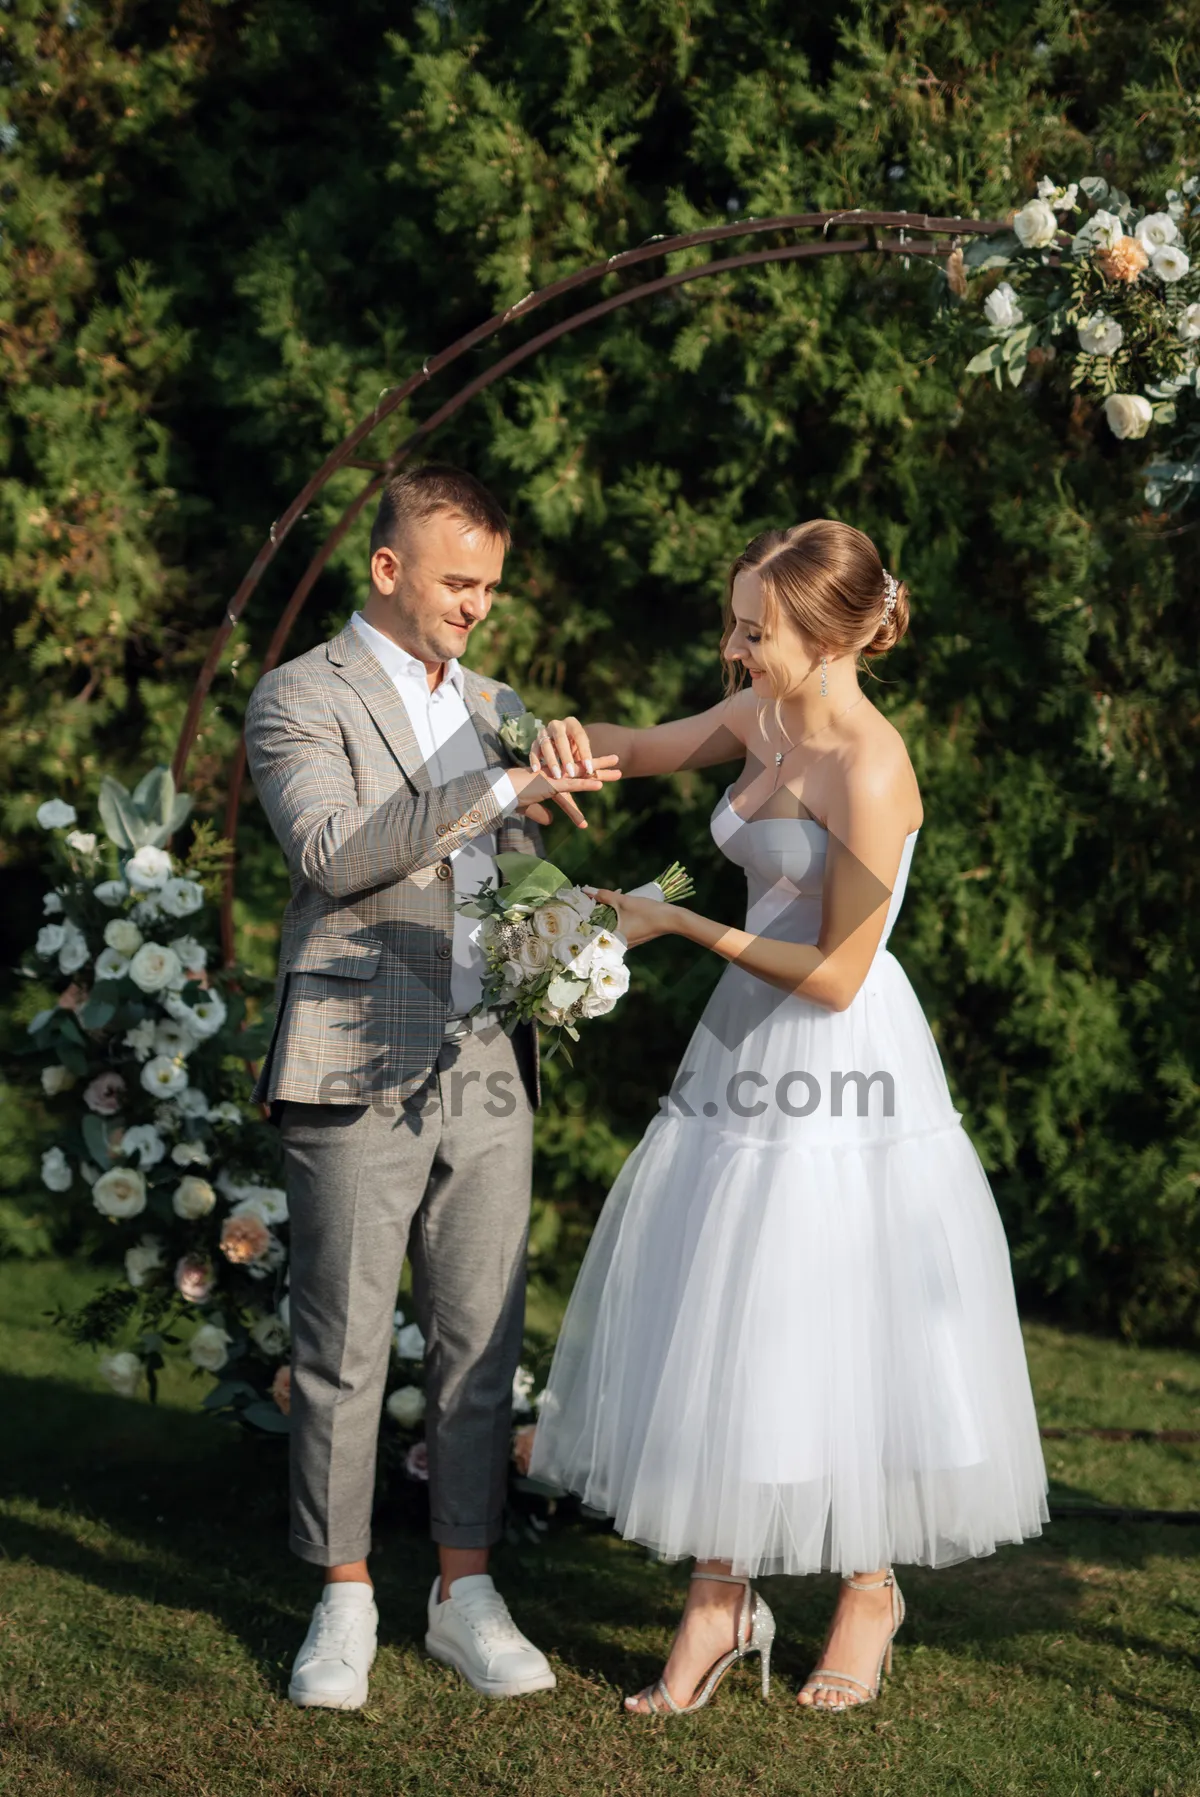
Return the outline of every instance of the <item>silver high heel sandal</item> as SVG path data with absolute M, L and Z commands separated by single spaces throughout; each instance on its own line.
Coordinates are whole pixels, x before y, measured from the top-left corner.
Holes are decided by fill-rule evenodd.
M 775 1620 L 769 1606 L 748 1579 L 727 1574 L 693 1571 L 690 1578 L 737 1584 L 745 1588 L 736 1628 L 736 1645 L 712 1665 L 690 1703 L 681 1706 L 674 1701 L 661 1675 L 653 1685 L 625 1700 L 626 1711 L 638 1714 L 692 1714 L 707 1704 L 726 1673 L 741 1659 L 756 1652 L 760 1655 L 762 1695 L 767 1700 L 770 1683 L 770 1657 L 775 1634 Z M 634 1709 L 640 1698 L 645 1698 L 648 1708 L 645 1712 Z
M 892 1667 L 892 1644 L 906 1613 L 905 1603 L 893 1570 L 889 1569 L 882 1578 L 869 1581 L 860 1581 L 851 1576 L 843 1579 L 843 1583 L 855 1589 L 872 1589 L 891 1588 L 892 1629 L 882 1653 L 873 1685 L 869 1686 L 849 1675 L 822 1666 L 817 1668 L 805 1682 L 801 1690 L 815 1692 L 823 1689 L 841 1695 L 842 1701 L 830 1703 L 815 1703 L 799 1706 L 818 1710 L 841 1711 L 877 1699 L 884 1674 L 890 1674 Z

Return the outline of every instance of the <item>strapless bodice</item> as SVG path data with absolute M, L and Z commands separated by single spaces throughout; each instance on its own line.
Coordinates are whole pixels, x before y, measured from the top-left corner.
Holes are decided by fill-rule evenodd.
M 746 871 L 748 886 L 746 929 L 773 939 L 813 944 L 819 939 L 828 836 L 825 826 L 806 818 L 741 818 L 730 801 L 731 786 L 726 788 L 712 814 L 709 828 L 722 854 Z M 918 830 L 908 834 L 877 953 L 884 951 L 903 900 Z

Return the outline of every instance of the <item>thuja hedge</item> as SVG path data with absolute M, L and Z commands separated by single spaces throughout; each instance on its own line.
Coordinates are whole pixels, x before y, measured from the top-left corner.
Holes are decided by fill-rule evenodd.
M 206 636 L 273 517 L 348 426 L 431 351 L 528 289 L 657 233 L 752 214 L 867 205 L 996 217 L 1029 196 L 1037 177 L 1102 173 L 1135 194 L 1155 194 L 1196 169 L 1199 5 L 823 5 L 705 0 L 306 4 L 304 0 L 120 0 L 108 5 L 10 0 L 0 11 L 0 175 L 5 201 L 0 317 L 6 388 L 0 450 L 0 581 L 10 653 L 0 668 L 0 747 L 11 933 L 27 941 L 41 912 L 32 811 L 51 792 L 85 802 L 105 770 L 125 777 L 169 755 Z M 471 653 L 541 710 L 647 723 L 713 702 L 722 568 L 758 528 L 824 513 L 862 526 L 913 588 L 913 632 L 871 691 L 907 735 L 928 813 L 895 946 L 919 989 L 1004 1215 L 1024 1302 L 1145 1336 L 1194 1332 L 1198 1301 L 1195 737 L 1196 537 L 1143 511 L 1136 459 L 1045 365 L 1016 394 L 967 380 L 932 323 L 942 284 L 929 266 L 863 257 L 712 279 L 570 336 L 462 415 L 436 446 L 492 482 L 515 519 L 507 588 Z M 590 1033 L 575 1070 L 551 1068 L 539 1130 L 534 1270 L 561 1289 L 609 1181 L 656 1106 L 719 967 L 672 942 L 645 954 L 628 1004 Z M 557 830 L 549 846 L 572 871 L 625 884 L 653 872 L 666 845 L 693 869 L 706 907 L 737 917 L 744 889 L 710 844 L 706 820 L 728 768 L 606 794 L 586 836 Z M 347 473 L 311 508 L 233 638 L 188 779 L 201 813 L 215 806 L 256 664 L 291 582 L 363 475 Z M 238 841 L 241 951 L 267 971 L 284 894 L 278 855 L 252 802 Z M 299 650 L 339 625 L 362 594 L 365 526 L 337 554 L 293 638 Z M 36 1120 L 23 1115 L 0 1154 L 0 1169 L 37 1224 L 82 1240 L 35 1189 Z M 447 393 L 442 384 L 386 426 L 386 448 Z

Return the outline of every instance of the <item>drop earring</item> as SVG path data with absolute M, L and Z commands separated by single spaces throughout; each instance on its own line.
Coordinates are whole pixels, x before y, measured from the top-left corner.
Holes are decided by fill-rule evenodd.
M 827 657 L 823 655 L 821 659 L 820 667 L 821 671 L 821 679 L 820 694 L 822 697 L 827 696 L 828 692 L 827 678 L 828 670 Z

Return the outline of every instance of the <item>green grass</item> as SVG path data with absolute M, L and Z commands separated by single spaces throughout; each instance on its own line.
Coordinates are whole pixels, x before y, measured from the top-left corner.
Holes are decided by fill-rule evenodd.
M 684 1577 L 602 1531 L 564 1526 L 540 1548 L 501 1548 L 496 1571 L 521 1624 L 553 1654 L 559 1689 L 522 1701 L 489 1704 L 424 1655 L 420 1644 L 432 1559 L 426 1542 L 385 1519 L 375 1560 L 383 1627 L 369 1710 L 348 1716 L 293 1710 L 282 1695 L 313 1597 L 313 1574 L 285 1551 L 284 1457 L 277 1444 L 247 1437 L 196 1412 L 205 1385 L 172 1373 L 158 1409 L 109 1394 L 90 1355 L 45 1329 L 42 1312 L 89 1280 L 55 1263 L 0 1264 L 0 1718 L 0 1792 L 30 1797 L 245 1797 L 474 1796 L 477 1792 L 569 1797 L 741 1797 L 742 1793 L 812 1793 L 816 1797 L 1114 1792 L 1147 1797 L 1200 1793 L 1197 1723 L 1200 1529 L 1077 1521 L 1052 1524 L 1042 1540 L 942 1572 L 902 1571 L 910 1617 L 897 1642 L 896 1670 L 879 1703 L 842 1718 L 800 1713 L 791 1699 L 817 1653 L 835 1588 L 832 1579 L 763 1581 L 781 1628 L 770 1704 L 759 1701 L 756 1674 L 733 1673 L 710 1708 L 691 1720 L 645 1723 L 621 1714 L 618 1694 L 648 1681 L 661 1666 L 679 1609 Z M 1033 1325 L 1026 1334 L 1043 1423 L 1200 1427 L 1200 1355 L 1136 1349 Z M 1055 1498 L 1197 1508 L 1197 1447 L 1047 1442 Z

